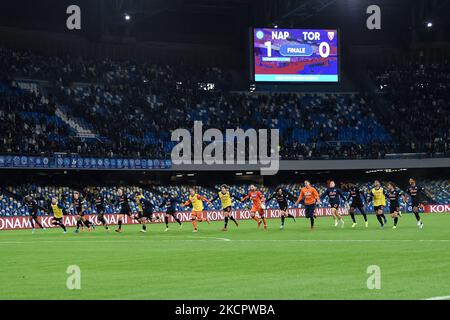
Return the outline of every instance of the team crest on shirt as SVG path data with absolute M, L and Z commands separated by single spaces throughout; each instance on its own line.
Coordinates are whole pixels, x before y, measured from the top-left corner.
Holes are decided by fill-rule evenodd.
M 334 31 L 328 31 L 327 35 L 328 35 L 329 40 L 332 41 L 334 39 L 334 35 L 335 35 Z

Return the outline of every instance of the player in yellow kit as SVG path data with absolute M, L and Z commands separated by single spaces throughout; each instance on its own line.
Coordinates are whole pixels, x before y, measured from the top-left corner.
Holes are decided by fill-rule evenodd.
M 63 209 L 59 206 L 57 197 L 56 199 L 54 196 L 51 200 L 51 209 L 53 214 L 52 223 L 53 225 L 57 225 L 61 227 L 66 235 L 67 232 L 66 228 L 65 226 L 62 220 L 63 220 Z
M 211 201 L 209 200 L 205 197 L 200 195 L 196 192 L 195 188 L 190 188 L 188 199 L 185 203 L 180 206 L 182 207 L 188 205 L 192 205 L 191 220 L 194 228 L 193 232 L 197 232 L 198 231 L 198 227 L 197 222 L 202 222 L 206 221 L 206 222 L 210 223 L 209 219 L 203 217 L 204 207 L 203 201 L 205 201 L 211 204 Z
M 377 219 L 379 222 L 382 229 L 387 222 L 386 218 L 383 212 L 383 210 L 386 205 L 386 200 L 385 191 L 381 186 L 381 184 L 379 180 L 375 180 L 374 184 L 374 188 L 372 188 L 369 192 L 369 197 L 373 199 L 374 210 L 376 214 Z
M 212 200 L 210 201 L 212 202 L 217 201 L 215 200 L 220 199 L 222 207 L 222 209 L 224 213 L 224 227 L 221 231 L 227 231 L 228 220 L 232 220 L 235 224 L 236 226 L 240 225 L 238 223 L 232 215 L 231 213 L 232 209 L 232 197 L 229 191 L 229 187 L 227 185 L 223 184 L 222 186 L 221 184 L 221 190 L 219 191 L 217 196 Z

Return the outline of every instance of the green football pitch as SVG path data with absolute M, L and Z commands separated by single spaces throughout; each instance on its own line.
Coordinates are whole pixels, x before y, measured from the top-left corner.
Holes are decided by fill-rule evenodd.
M 404 214 L 397 229 L 393 231 L 391 218 L 384 230 L 380 229 L 374 216 L 369 216 L 369 229 L 365 228 L 361 217 L 357 216 L 359 225 L 352 230 L 348 216 L 344 229 L 332 227 L 332 218 L 318 218 L 314 232 L 309 230 L 309 220 L 298 218 L 296 224 L 288 218 L 285 231 L 279 230 L 279 219 L 268 220 L 270 231 L 258 230 L 254 221 L 242 221 L 238 229 L 231 222 L 227 232 L 221 232 L 222 223 L 200 224 L 198 233 L 193 235 L 191 223 L 185 223 L 180 231 L 177 224 L 170 224 L 170 232 L 163 232 L 164 226 L 160 224 L 149 225 L 147 234 L 139 233 L 139 225 L 125 225 L 122 233 L 107 232 L 100 226 L 95 231 L 74 234 L 72 228 L 64 235 L 61 229 L 37 230 L 33 235 L 30 230 L 0 231 L 0 299 L 259 299 L 419 299 L 450 296 L 450 214 L 423 214 L 424 229 L 419 230 L 412 214 Z M 68 267 L 74 265 L 80 268 L 80 290 L 67 289 Z M 368 273 L 368 266 L 379 266 L 381 289 L 369 289 L 368 285 L 376 274 Z

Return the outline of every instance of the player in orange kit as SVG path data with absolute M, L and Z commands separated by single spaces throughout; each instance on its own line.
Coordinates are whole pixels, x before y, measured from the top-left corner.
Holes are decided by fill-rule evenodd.
M 260 226 L 262 222 L 264 225 L 264 229 L 268 231 L 267 222 L 267 221 L 264 215 L 265 203 L 265 199 L 263 194 L 259 191 L 257 189 L 255 185 L 250 185 L 249 189 L 250 189 L 248 195 L 241 199 L 241 203 L 249 199 L 251 199 L 252 203 L 251 212 L 252 219 L 256 221 L 258 224 L 258 229 Z M 257 212 L 261 218 L 261 221 L 256 215 Z
M 207 201 L 210 205 L 211 203 L 212 202 L 205 197 L 200 195 L 196 192 L 195 188 L 190 188 L 190 193 L 188 197 L 188 201 L 187 201 L 183 204 L 180 206 L 182 207 L 186 205 L 192 205 L 191 220 L 194 228 L 193 232 L 197 232 L 198 228 L 197 221 L 201 222 L 205 221 L 209 224 L 210 222 L 208 218 L 203 218 L 204 206 L 203 201 Z
M 316 204 L 320 204 L 320 199 L 319 195 L 317 191 L 314 187 L 312 187 L 310 183 L 307 179 L 304 184 L 306 186 L 302 188 L 299 196 L 296 202 L 295 201 L 295 206 L 297 206 L 300 201 L 304 199 L 305 213 L 305 217 L 310 219 L 311 226 L 311 230 L 314 229 L 315 209 Z

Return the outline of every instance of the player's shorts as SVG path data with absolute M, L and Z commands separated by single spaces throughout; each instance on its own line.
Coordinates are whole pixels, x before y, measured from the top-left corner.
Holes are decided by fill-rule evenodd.
M 423 203 L 419 200 L 414 200 L 412 201 L 412 205 L 413 209 L 415 207 L 420 207 L 422 204 Z
M 364 206 L 362 202 L 358 201 L 354 202 L 353 201 L 350 205 L 351 208 L 364 208 Z
M 82 212 L 77 212 L 76 214 L 81 217 L 84 217 L 85 214 L 84 211 L 80 211 Z
M 30 216 L 31 217 L 34 219 L 37 219 L 38 216 L 37 213 L 31 213 Z
M 191 219 L 203 219 L 203 211 L 192 211 L 191 214 Z
M 279 209 L 282 211 L 286 211 L 288 206 L 287 207 L 287 203 L 283 203 L 279 204 Z
M 120 210 L 120 214 L 126 215 L 130 217 L 132 216 L 131 210 L 128 206 L 128 208 L 124 208 Z
M 262 216 L 264 214 L 264 210 L 260 207 L 262 206 L 252 206 L 251 210 L 249 210 L 253 213 L 257 213 Z
M 395 205 L 391 205 L 390 208 L 390 213 L 393 214 L 395 212 L 399 212 L 399 206 Z
M 58 218 L 54 217 L 52 218 L 53 222 L 57 222 L 62 223 L 62 219 L 64 218 Z
M 141 212 L 140 210 L 138 213 L 138 218 L 151 218 L 153 214 L 154 213 L 150 210 L 144 210 Z
M 306 218 L 310 218 L 314 216 L 315 206 L 315 204 L 310 204 L 312 205 L 305 205 L 305 216 Z
M 381 210 L 383 210 L 384 206 L 382 205 L 377 205 L 379 206 L 374 206 L 374 210 L 376 211 Z
M 227 213 L 231 213 L 232 209 L 232 207 L 230 206 L 223 208 L 223 211 Z
M 339 207 L 339 204 L 337 203 L 330 203 L 331 208 L 336 209 L 340 208 Z
M 174 208 L 168 208 L 165 213 L 169 215 L 174 215 L 176 213 L 176 209 Z

